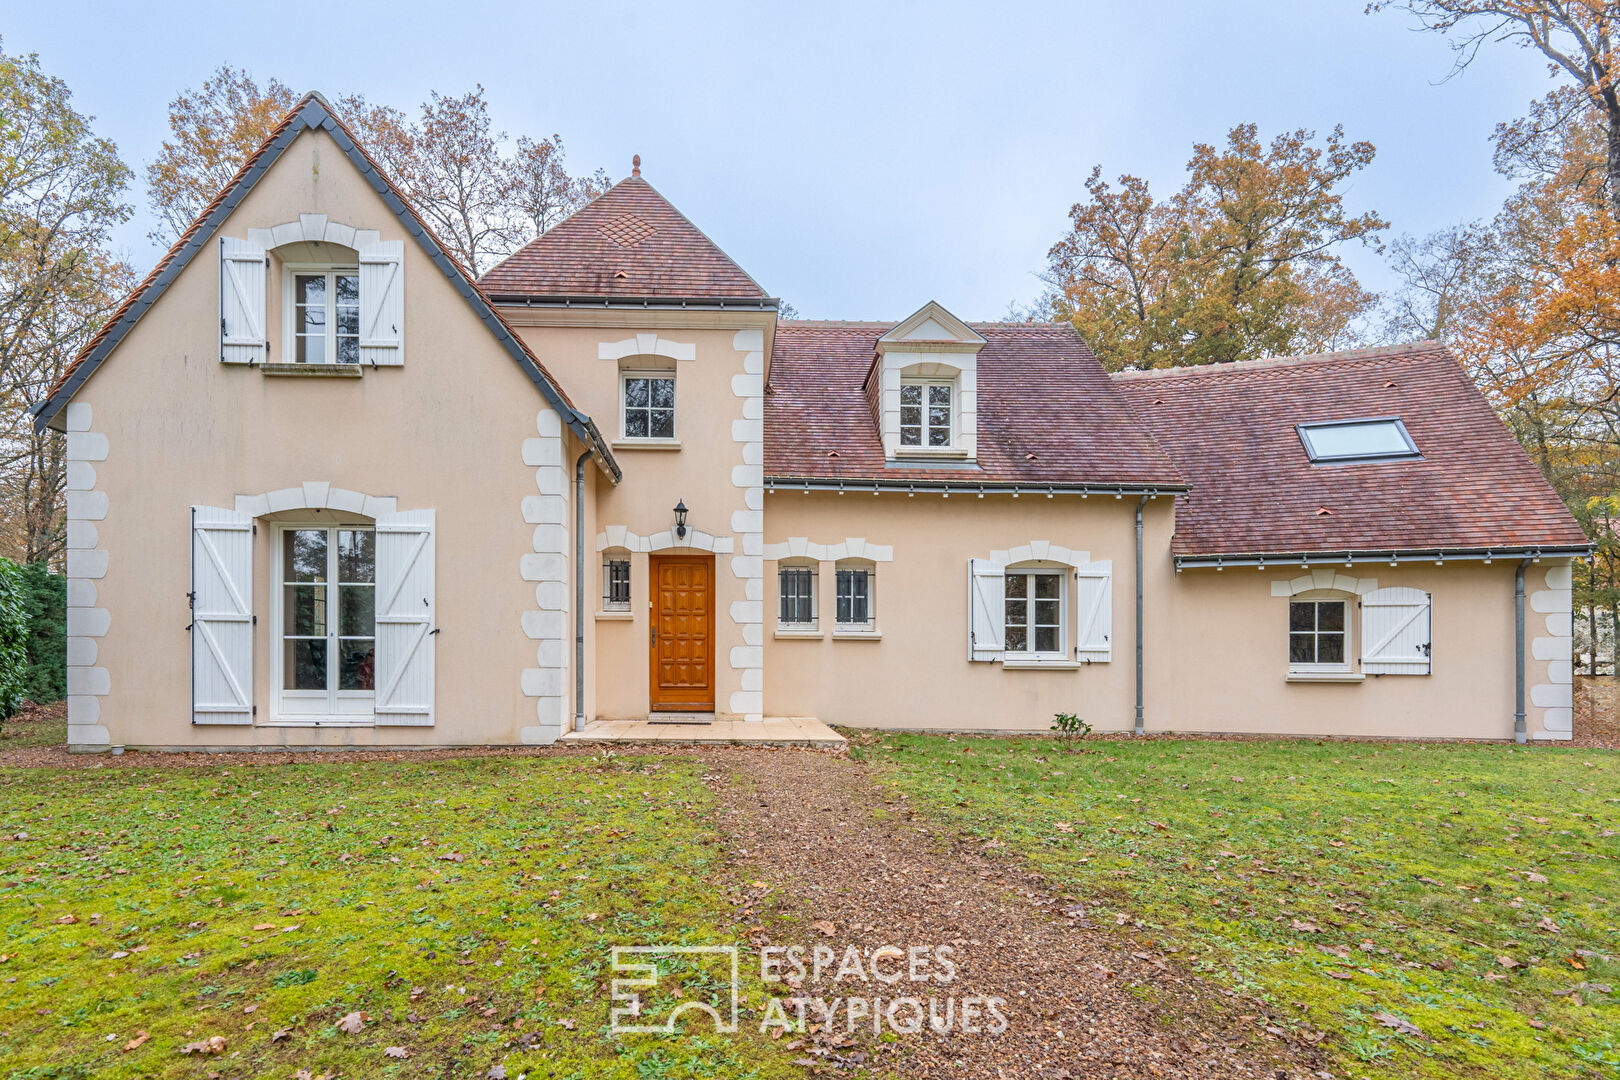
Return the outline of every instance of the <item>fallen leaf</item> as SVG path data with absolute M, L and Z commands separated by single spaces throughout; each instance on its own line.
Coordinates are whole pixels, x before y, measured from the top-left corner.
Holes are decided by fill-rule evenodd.
M 1537 922 L 1537 929 L 1546 932 L 1556 934 L 1561 933 L 1561 927 L 1549 917 L 1545 916 Z
M 411 1052 L 406 1048 L 402 1046 L 391 1046 L 384 1049 L 384 1055 L 389 1058 L 398 1059 L 407 1059 L 411 1056 Z
M 834 936 L 836 932 L 835 924 L 829 920 L 818 920 L 812 923 L 812 927 L 825 936 Z
M 75 924 L 79 921 L 77 916 L 72 914 L 66 914 L 54 920 L 57 924 L 65 924 L 63 925 Z
M 1297 919 L 1293 919 L 1290 923 L 1291 929 L 1301 932 L 1312 933 L 1317 933 L 1321 932 L 1320 926 L 1312 920 L 1307 919 L 1303 920 Z
M 300 929 L 301 924 L 296 923 L 281 928 L 280 933 L 290 933 Z
M 1148 820 L 1147 824 L 1158 830 L 1168 830 L 1168 825 L 1159 821 Z
M 485 1075 L 488 1080 L 506 1080 L 507 1074 L 504 1065 L 497 1064 L 489 1068 Z
M 1064 822 L 1055 822 L 1054 829 L 1059 832 L 1070 833 L 1074 833 L 1074 827 L 1072 823 Z
M 136 1036 L 127 1042 L 123 1048 L 123 1052 L 128 1052 L 138 1048 L 149 1040 L 150 1036 L 148 1032 L 142 1030 L 137 1032 Z
M 1383 1026 L 1394 1029 L 1403 1034 L 1421 1037 L 1422 1033 L 1418 1027 L 1404 1019 L 1387 1012 L 1374 1013 L 1373 1018 Z
M 572 1018 L 560 1018 L 555 1022 L 559 1025 L 570 1031 L 575 1030 L 577 1024 Z
M 276 928 L 274 923 L 260 923 L 253 926 L 253 930 L 256 932 L 263 932 L 273 930 Z
M 1549 882 L 1549 878 L 1542 874 L 1532 871 L 1528 871 L 1523 875 L 1527 881 L 1533 883 L 1544 884 Z
M 1499 966 L 1510 969 L 1520 966 L 1518 962 L 1512 957 L 1504 955 L 1499 955 L 1494 958 Z
M 1326 972 L 1330 977 L 1339 980 L 1350 980 L 1354 977 L 1352 973 L 1341 969 L 1331 969 Z
M 364 1029 L 364 1015 L 359 1011 L 346 1014 L 337 1022 L 337 1028 L 342 1032 L 348 1034 L 356 1034 Z
M 292 1036 L 290 1030 L 285 1029 L 281 1029 L 274 1032 L 271 1037 L 271 1043 L 277 1043 L 288 1039 Z

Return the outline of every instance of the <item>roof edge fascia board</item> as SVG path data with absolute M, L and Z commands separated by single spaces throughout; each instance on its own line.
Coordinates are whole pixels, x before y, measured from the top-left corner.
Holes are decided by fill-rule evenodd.
M 1465 547 L 1410 549 L 1359 549 L 1330 551 L 1261 553 L 1218 555 L 1178 555 L 1173 557 L 1176 569 L 1217 569 L 1245 567 L 1283 570 L 1340 566 L 1429 562 L 1442 565 L 1446 562 L 1489 562 L 1525 559 L 1584 557 L 1594 550 L 1590 545 L 1515 545 L 1491 548 Z

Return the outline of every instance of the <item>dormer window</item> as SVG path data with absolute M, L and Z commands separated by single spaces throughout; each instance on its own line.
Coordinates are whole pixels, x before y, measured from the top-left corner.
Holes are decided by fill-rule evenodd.
M 952 446 L 954 429 L 953 410 L 954 384 L 950 380 L 902 380 L 900 392 L 900 444 L 904 447 L 923 447 L 948 448 Z
M 932 302 L 877 339 L 876 358 L 865 389 L 880 427 L 886 460 L 896 463 L 904 459 L 943 459 L 972 463 L 977 457 L 977 355 L 988 342 L 980 333 Z
M 317 272 L 302 270 L 290 271 L 292 296 L 290 341 L 294 347 L 290 362 L 309 364 L 358 364 L 360 357 L 360 283 L 358 269 L 333 269 Z

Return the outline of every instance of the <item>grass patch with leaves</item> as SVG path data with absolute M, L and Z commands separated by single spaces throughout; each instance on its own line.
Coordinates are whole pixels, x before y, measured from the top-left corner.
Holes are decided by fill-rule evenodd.
M 715 901 L 728 884 L 698 762 L 676 758 L 590 758 L 575 756 L 256 766 L 248 759 L 216 767 L 0 770 L 0 1078 L 333 1076 L 571 1078 L 781 1077 L 800 1074 L 787 1051 L 749 1034 L 616 1038 L 608 1034 L 610 947 L 616 944 L 730 944 L 731 928 Z M 659 993 L 699 997 L 725 990 L 695 968 L 677 989 L 661 982 Z
M 1260 1022 L 1327 1049 L 1353 1077 L 1620 1076 L 1620 753 L 1497 746 L 1180 740 L 1106 741 L 1067 754 L 1055 741 L 892 735 L 867 737 L 857 751 L 921 810 L 968 834 L 1005 843 L 1088 904 L 1094 919 L 1179 951 L 1187 966 L 1268 1004 Z

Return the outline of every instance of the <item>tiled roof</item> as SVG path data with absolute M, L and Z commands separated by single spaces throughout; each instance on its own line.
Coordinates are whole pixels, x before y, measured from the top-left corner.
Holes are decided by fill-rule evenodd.
M 988 340 L 977 358 L 978 465 L 887 467 L 878 428 L 863 388 L 880 337 L 894 326 L 890 323 L 784 321 L 778 324 L 765 409 L 765 475 L 776 479 L 957 481 L 971 483 L 1178 487 L 1182 479 L 1168 458 L 1132 418 L 1095 357 L 1071 328 L 1060 324 L 970 324 Z
M 500 296 L 595 297 L 599 298 L 766 299 L 768 294 L 715 244 L 644 179 L 633 174 L 487 272 L 480 282 L 487 292 Z
M 1378 349 L 1116 375 L 1113 382 L 1191 483 L 1191 493 L 1179 500 L 1172 551 L 1179 556 L 1491 549 L 1582 546 L 1587 539 L 1568 510 L 1447 349 L 1433 342 Z M 1423 458 L 1363 464 L 1311 464 L 1294 426 L 1298 423 L 1393 416 L 1401 417 Z
M 294 105 L 224 187 L 190 225 L 60 375 L 36 411 L 36 424 L 42 427 L 56 416 L 83 382 L 161 296 L 167 286 L 197 253 L 290 143 L 303 130 L 325 129 L 332 135 L 442 271 L 467 286 L 466 297 L 481 318 L 569 425 L 587 442 L 597 446 L 600 465 L 616 479 L 620 469 L 605 446 L 601 445 L 590 419 L 577 411 L 561 386 L 480 289 L 475 279 L 444 245 L 319 94 L 311 92 Z

